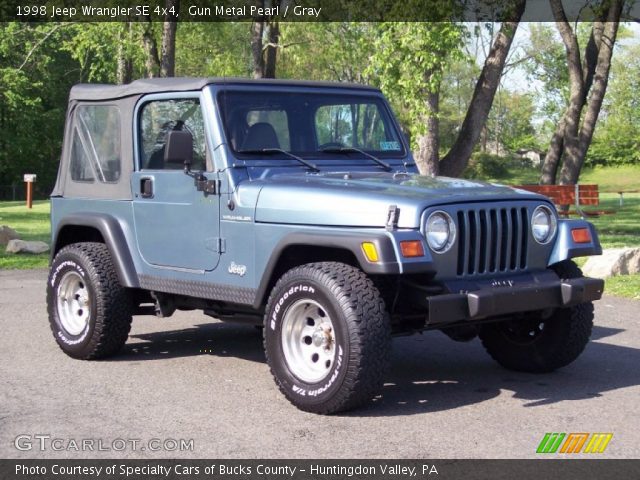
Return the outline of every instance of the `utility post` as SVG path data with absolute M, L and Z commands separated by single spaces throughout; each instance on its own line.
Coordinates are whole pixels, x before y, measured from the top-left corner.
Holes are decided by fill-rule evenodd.
M 26 198 L 27 208 L 32 209 L 33 197 L 33 184 L 36 180 L 36 174 L 24 174 L 24 180 L 26 188 Z

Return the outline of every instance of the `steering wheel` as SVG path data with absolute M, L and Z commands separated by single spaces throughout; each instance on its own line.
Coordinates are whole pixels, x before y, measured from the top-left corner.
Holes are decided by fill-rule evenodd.
M 320 145 L 318 145 L 318 150 L 320 150 L 332 148 L 343 148 L 346 146 L 345 145 L 339 142 L 328 142 Z

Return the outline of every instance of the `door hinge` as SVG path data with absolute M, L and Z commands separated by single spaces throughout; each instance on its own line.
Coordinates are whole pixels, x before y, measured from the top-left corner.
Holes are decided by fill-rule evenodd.
M 205 193 L 205 195 L 210 195 L 217 194 L 220 190 L 221 181 L 219 179 L 209 180 L 203 175 L 194 178 L 194 184 L 196 187 L 197 191 L 201 191 Z
M 209 238 L 205 240 L 205 248 L 216 253 L 224 253 L 226 249 L 226 243 L 225 239 L 218 237 L 212 237 L 214 238 Z
M 218 249 L 218 253 L 224 253 L 226 250 L 226 242 L 224 238 L 220 238 L 220 236 L 217 240 Z

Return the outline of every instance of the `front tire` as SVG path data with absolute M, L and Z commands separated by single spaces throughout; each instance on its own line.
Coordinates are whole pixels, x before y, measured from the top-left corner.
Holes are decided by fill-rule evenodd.
M 80 359 L 96 359 L 108 357 L 118 352 L 127 340 L 132 318 L 132 301 L 128 290 L 121 286 L 108 249 L 103 243 L 86 242 L 69 245 L 60 250 L 53 260 L 47 284 L 47 302 L 50 326 L 56 341 L 61 349 L 69 356 Z
M 511 370 L 534 373 L 547 373 L 570 364 L 582 353 L 588 342 L 592 331 L 594 315 L 593 302 L 586 302 L 572 307 L 558 308 L 549 318 L 537 320 L 510 320 L 484 325 L 479 335 L 483 345 L 492 358 L 504 367 Z M 582 271 L 571 261 L 565 261 L 555 266 L 554 270 L 563 279 L 582 277 Z
M 267 360 L 276 383 L 287 399 L 299 409 L 315 413 L 328 414 L 349 410 L 367 402 L 380 391 L 389 362 L 391 332 L 383 300 L 370 279 L 359 269 L 338 262 L 324 262 L 303 265 L 288 271 L 276 284 L 269 298 L 265 316 L 264 343 Z

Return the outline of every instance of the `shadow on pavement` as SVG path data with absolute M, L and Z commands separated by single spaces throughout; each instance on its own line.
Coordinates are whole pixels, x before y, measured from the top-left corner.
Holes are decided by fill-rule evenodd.
M 522 407 L 529 408 L 551 404 L 563 401 L 580 400 L 602 396 L 608 391 L 640 385 L 640 349 L 608 344 L 600 341 L 625 330 L 602 327 L 594 327 L 592 339 L 581 356 L 572 364 L 550 374 L 531 374 L 509 371 L 496 364 L 486 353 L 478 340 L 465 344 L 457 344 L 434 336 L 435 332 L 427 334 L 417 341 L 409 338 L 395 344 L 392 367 L 382 392 L 382 397 L 377 399 L 367 408 L 347 413 L 348 416 L 399 416 L 447 410 L 483 402 L 498 396 L 503 391 L 511 391 L 513 398 L 522 400 Z
M 369 406 L 343 415 L 357 417 L 411 415 L 453 409 L 486 401 L 498 396 L 503 391 L 511 391 L 514 398 L 522 400 L 522 407 L 531 408 L 569 400 L 580 400 L 602 396 L 608 391 L 640 385 L 640 349 L 604 343 L 608 337 L 615 336 L 625 330 L 595 326 L 593 332 L 592 341 L 576 362 L 554 373 L 538 375 L 507 371 L 497 364 L 486 354 L 478 339 L 466 344 L 454 342 L 438 332 L 428 332 L 423 335 L 397 338 L 393 341 L 392 368 L 386 378 L 381 397 L 377 398 Z M 122 353 L 110 361 L 136 361 L 207 355 L 238 358 L 250 361 L 265 363 L 261 331 L 252 326 L 220 323 L 208 323 L 181 330 L 157 332 L 131 336 L 144 342 L 126 344 Z
M 227 323 L 206 323 L 185 329 L 169 331 L 162 331 L 145 334 L 131 335 L 130 339 L 144 340 L 142 342 L 132 343 L 128 342 L 119 355 L 109 360 L 112 361 L 126 361 L 159 360 L 200 355 L 211 355 L 223 357 L 233 357 L 255 362 L 265 362 L 264 353 L 262 347 L 262 331 L 252 326 Z

